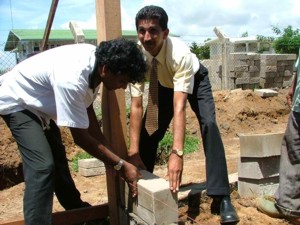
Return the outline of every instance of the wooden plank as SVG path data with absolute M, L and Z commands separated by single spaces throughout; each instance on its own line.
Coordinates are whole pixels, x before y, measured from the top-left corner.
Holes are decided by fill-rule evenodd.
M 109 214 L 108 211 L 108 204 L 102 204 L 104 205 L 100 205 L 88 207 L 77 209 L 64 211 L 60 212 L 56 212 L 52 214 L 52 224 L 55 225 L 59 225 L 63 224 L 66 225 L 70 225 L 83 222 L 88 221 L 99 219 L 103 219 L 107 218 Z M 16 219 L 18 220 L 0 222 L 0 225 L 23 225 L 25 224 L 23 219 Z
M 41 46 L 41 51 L 47 50 L 46 49 L 47 44 L 51 29 L 52 25 L 56 10 L 59 0 L 52 0 L 52 2 L 46 26 L 43 38 Z
M 123 89 L 113 91 L 109 91 L 103 86 L 102 103 L 103 127 L 104 135 L 108 140 L 116 154 L 123 158 L 127 157 L 126 134 L 126 121 L 125 94 Z M 102 41 L 109 40 L 121 37 L 121 19 L 120 0 L 96 0 L 96 10 L 97 32 L 97 39 L 99 44 Z M 110 225 L 117 225 L 128 224 L 127 216 L 124 211 L 125 204 L 124 187 L 124 181 L 120 180 L 117 176 L 112 176 L 111 174 L 107 174 L 107 188 L 109 209 L 110 221 Z
M 109 214 L 108 205 L 109 204 L 104 204 L 102 205 L 92 206 L 78 209 L 70 210 L 54 213 L 53 212 L 52 223 L 54 225 L 60 225 L 62 224 L 67 225 L 71 225 L 76 224 L 82 222 L 94 220 L 107 218 Z
M 72 21 L 70 22 L 69 23 L 69 27 L 74 37 L 74 42 L 77 43 L 84 43 L 85 39 L 85 36 L 81 28 L 76 22 Z

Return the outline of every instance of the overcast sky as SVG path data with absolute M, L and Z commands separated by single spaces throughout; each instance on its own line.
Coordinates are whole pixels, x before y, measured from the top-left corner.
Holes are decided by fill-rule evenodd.
M 216 38 L 213 31 L 214 27 L 219 27 L 228 37 L 239 37 L 247 31 L 249 36 L 263 35 L 266 36 L 275 36 L 271 27 L 273 25 L 282 29 L 292 24 L 293 28 L 300 28 L 300 0 L 120 0 L 121 4 L 121 9 L 122 29 L 131 30 L 135 30 L 134 23 L 134 19 L 137 12 L 143 6 L 152 4 L 162 6 L 167 12 L 169 16 L 169 24 L 170 32 L 179 36 L 188 43 L 195 42 L 200 43 L 209 38 Z M 0 44 L 6 41 L 9 30 L 13 29 L 44 29 L 46 24 L 52 0 L 0 0 Z M 92 29 L 96 29 L 95 0 L 60 0 L 57 9 L 53 23 L 52 29 L 69 29 L 69 21 L 73 20 L 79 23 L 82 28 Z

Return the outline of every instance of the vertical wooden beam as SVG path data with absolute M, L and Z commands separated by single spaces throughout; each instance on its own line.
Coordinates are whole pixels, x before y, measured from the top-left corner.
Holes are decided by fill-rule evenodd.
M 114 91 L 109 91 L 103 86 L 102 99 L 103 131 L 106 138 L 107 138 L 116 154 L 123 158 L 127 157 L 126 132 L 126 121 L 125 98 L 124 90 L 122 89 Z M 98 44 L 102 41 L 109 40 L 121 37 L 122 34 L 121 29 L 121 19 L 120 0 L 96 0 L 97 35 Z M 128 224 L 128 220 L 124 210 L 125 205 L 124 188 L 124 182 L 117 177 L 107 173 L 107 186 L 110 221 L 110 225 L 117 225 Z

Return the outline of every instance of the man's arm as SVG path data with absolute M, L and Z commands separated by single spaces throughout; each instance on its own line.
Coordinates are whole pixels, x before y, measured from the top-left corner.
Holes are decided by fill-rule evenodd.
M 287 96 L 286 96 L 288 103 L 289 106 L 292 107 L 293 99 L 294 92 L 296 87 L 297 77 L 297 72 L 294 72 L 292 84 L 289 89 Z
M 117 165 L 121 158 L 114 153 L 110 150 L 111 148 L 100 129 L 92 104 L 87 110 L 89 118 L 89 124 L 90 124 L 88 129 L 70 128 L 71 133 L 73 137 L 75 143 L 87 152 L 96 158 L 100 159 L 102 161 L 107 165 L 113 167 L 111 166 Z M 124 160 L 123 168 L 120 171 L 121 175 L 126 181 L 130 183 L 129 187 L 136 187 L 136 183 L 141 176 L 140 172 L 138 171 L 136 167 L 129 163 Z M 136 189 L 132 190 L 133 196 L 137 195 L 137 190 Z
M 186 105 L 188 93 L 179 92 L 175 91 L 174 94 L 173 104 L 174 104 L 173 133 L 173 148 L 171 149 L 179 150 L 183 150 L 184 148 L 185 131 L 186 121 Z M 168 175 L 169 177 L 170 189 L 174 192 L 178 191 L 181 183 L 181 178 L 183 170 L 183 157 L 171 153 L 168 164 Z
M 128 154 L 129 158 L 129 161 L 138 167 L 142 169 L 146 169 L 146 168 L 140 157 L 139 153 L 139 149 L 140 135 L 142 123 L 143 115 L 143 100 L 142 96 L 138 96 L 140 97 L 132 97 L 131 101 L 130 122 L 130 146 Z

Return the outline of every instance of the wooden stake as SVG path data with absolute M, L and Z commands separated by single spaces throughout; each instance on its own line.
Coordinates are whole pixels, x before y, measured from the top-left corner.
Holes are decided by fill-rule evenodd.
M 126 121 L 125 98 L 124 90 L 120 89 L 115 91 L 109 91 L 103 86 L 102 104 L 103 126 L 104 134 L 112 146 L 114 152 L 122 158 L 127 157 L 126 132 Z M 121 19 L 120 0 L 96 0 L 97 35 L 98 44 L 102 41 L 109 40 L 121 37 L 122 34 L 121 29 Z M 124 181 L 120 180 L 118 176 L 112 176 L 111 174 L 107 174 L 107 186 L 110 222 L 111 225 L 117 225 L 128 224 L 127 216 L 124 211 L 125 206 L 124 187 Z
M 41 51 L 43 51 L 47 49 L 47 47 L 46 49 L 47 44 L 51 29 L 52 25 L 56 10 L 59 0 L 52 0 L 52 2 L 46 26 L 43 38 L 41 47 Z

